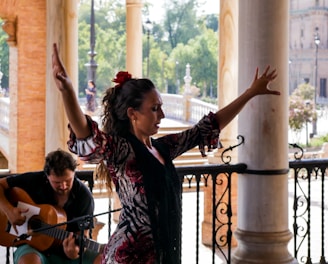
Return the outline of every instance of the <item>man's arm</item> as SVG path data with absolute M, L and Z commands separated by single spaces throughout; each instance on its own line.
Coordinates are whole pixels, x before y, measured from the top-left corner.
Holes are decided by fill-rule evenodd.
M 5 191 L 9 189 L 9 184 L 8 186 L 7 178 L 1 178 L 0 181 L 0 208 L 7 217 L 9 222 L 13 225 L 14 230 L 17 232 L 16 225 L 20 225 L 24 224 L 26 218 L 23 214 L 29 209 L 23 209 L 15 207 L 9 202 L 5 194 Z

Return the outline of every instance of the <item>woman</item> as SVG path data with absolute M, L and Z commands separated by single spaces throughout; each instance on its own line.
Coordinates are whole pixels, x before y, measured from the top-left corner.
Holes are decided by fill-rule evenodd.
M 95 81 L 90 80 L 89 79 L 87 88 L 85 89 L 86 97 L 86 107 L 87 113 L 93 113 L 96 109 L 96 86 L 94 82 Z
M 106 168 L 106 173 L 101 174 L 101 178 L 110 186 L 112 180 L 121 202 L 122 206 L 119 222 L 104 251 L 102 263 L 143 263 L 151 264 L 156 263 L 175 264 L 180 263 L 181 236 L 181 183 L 176 173 L 172 160 L 183 153 L 198 145 L 203 154 L 205 144 L 209 149 L 217 146 L 219 133 L 241 110 L 248 101 L 255 96 L 262 94 L 270 94 L 279 95 L 280 92 L 268 89 L 268 84 L 276 78 L 276 72 L 268 67 L 259 78 L 257 69 L 252 85 L 240 96 L 227 106 L 215 113 L 210 113 L 202 118 L 194 127 L 180 133 L 165 136 L 155 140 L 151 137 L 158 132 L 160 121 L 165 117 L 162 108 L 162 101 L 159 93 L 152 82 L 147 79 L 135 79 L 127 72 L 119 72 L 114 80 L 115 86 L 107 90 L 103 99 L 102 131 L 98 126 L 89 116 L 84 115 L 79 106 L 71 82 L 59 57 L 56 45 L 54 45 L 53 56 L 53 74 L 58 88 L 62 95 L 71 130 L 69 145 L 71 151 L 78 154 L 83 160 L 102 163 Z

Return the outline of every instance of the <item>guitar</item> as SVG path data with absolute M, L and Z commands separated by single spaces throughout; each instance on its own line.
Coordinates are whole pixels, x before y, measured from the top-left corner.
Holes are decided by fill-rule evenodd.
M 44 204 L 35 204 L 28 194 L 22 189 L 17 187 L 15 187 L 8 190 L 7 197 L 12 205 L 16 206 L 19 201 L 40 208 L 39 214 L 32 217 L 28 220 L 28 235 L 31 235 L 30 239 L 17 239 L 16 235 L 10 233 L 10 228 L 11 226 L 5 214 L 0 209 L 0 245 L 8 247 L 17 246 L 24 244 L 28 244 L 39 251 L 44 251 L 52 247 L 57 247 L 62 244 L 62 241 L 69 236 L 70 232 L 65 231 L 66 225 L 61 225 L 48 229 L 46 228 L 61 223 L 66 222 L 66 214 L 64 210 L 55 206 Z M 85 248 L 100 253 L 102 250 L 102 245 L 93 240 L 84 237 L 83 240 Z M 80 235 L 74 235 L 76 240 L 80 239 Z

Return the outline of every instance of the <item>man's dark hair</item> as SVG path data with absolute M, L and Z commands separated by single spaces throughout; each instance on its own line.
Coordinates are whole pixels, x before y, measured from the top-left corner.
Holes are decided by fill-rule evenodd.
M 48 177 L 48 175 L 49 175 L 52 170 L 56 176 L 62 176 L 65 170 L 68 169 L 74 172 L 77 166 L 77 162 L 76 161 L 71 154 L 67 152 L 60 149 L 58 149 L 58 150 L 50 152 L 48 154 L 45 159 L 44 171 Z

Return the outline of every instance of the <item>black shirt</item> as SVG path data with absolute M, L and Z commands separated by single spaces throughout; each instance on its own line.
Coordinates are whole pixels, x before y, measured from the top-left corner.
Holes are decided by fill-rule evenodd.
M 7 182 L 10 188 L 14 187 L 18 187 L 24 190 L 31 198 L 35 204 L 43 204 L 56 205 L 56 201 L 54 196 L 54 192 L 49 182 L 47 177 L 43 171 L 37 171 L 14 175 L 7 178 Z M 81 216 L 93 215 L 94 207 L 94 201 L 91 193 L 87 186 L 77 178 L 75 176 L 73 184 L 68 200 L 65 204 L 63 209 L 66 212 L 67 220 L 68 221 Z M 75 232 L 79 231 L 78 223 L 73 223 L 66 226 L 67 231 Z

